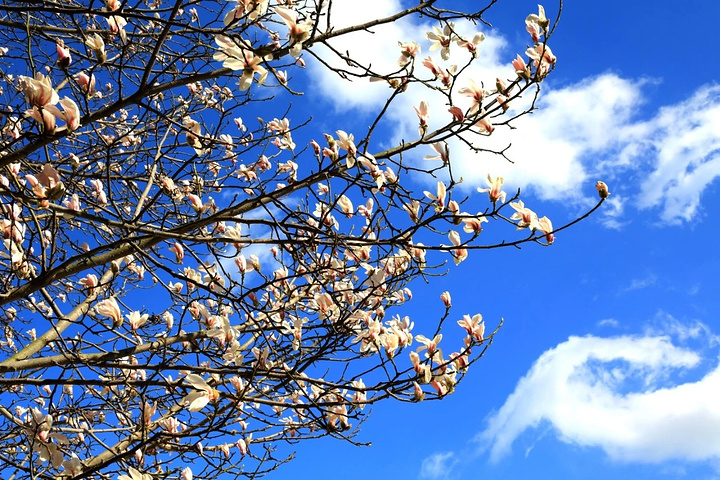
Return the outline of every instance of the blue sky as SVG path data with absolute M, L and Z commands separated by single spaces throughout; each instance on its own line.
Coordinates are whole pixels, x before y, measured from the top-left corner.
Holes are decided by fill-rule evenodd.
M 490 327 L 504 317 L 504 325 L 484 359 L 474 366 L 456 392 L 442 401 L 412 405 L 389 402 L 376 405 L 357 440 L 374 444 L 364 449 L 328 439 L 297 445 L 297 458 L 273 475 L 300 478 L 364 478 L 475 479 L 576 478 L 593 479 L 720 478 L 720 369 L 718 365 L 719 257 L 714 246 L 720 230 L 713 218 L 720 195 L 720 95 L 711 37 L 720 9 L 718 2 L 625 1 L 588 2 L 566 1 L 560 25 L 550 44 L 559 61 L 555 72 L 546 80 L 538 111 L 519 122 L 516 137 L 497 130 L 488 142 L 511 143 L 514 165 L 454 149 L 454 161 L 470 192 L 490 173 L 505 176 L 509 191 L 522 186 L 526 203 L 559 224 L 580 214 L 596 201 L 595 180 L 606 180 L 612 194 L 600 212 L 576 227 L 558 234 L 554 246 L 478 252 L 433 285 L 413 284 L 416 300 L 405 311 L 420 325 L 442 315 L 440 291 L 451 290 L 454 315 L 481 313 Z M 538 9 L 534 1 L 500 1 L 485 17 L 495 28 L 482 28 L 488 39 L 480 47 L 481 66 L 470 74 L 492 82 L 528 44 L 523 18 Z M 309 79 L 325 93 L 306 88 L 307 100 L 328 108 L 327 130 L 365 125 L 387 90 L 378 85 L 341 82 L 309 64 Z M 377 65 L 396 61 L 395 42 L 421 39 L 428 24 L 408 22 L 377 32 L 373 39 L 353 42 Z M 417 119 L 401 110 L 422 100 L 410 91 L 385 132 L 388 144 L 411 135 Z M 341 4 L 347 20 L 392 8 L 393 2 L 368 1 Z M 557 4 L 545 3 L 548 17 L 557 15 Z

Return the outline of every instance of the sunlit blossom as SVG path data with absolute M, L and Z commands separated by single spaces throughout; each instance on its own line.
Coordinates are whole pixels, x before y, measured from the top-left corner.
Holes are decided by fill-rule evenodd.
M 269 72 L 262 65 L 264 60 L 260 57 L 256 56 L 248 45 L 242 44 L 238 45 L 233 40 L 226 36 L 222 35 L 216 35 L 215 40 L 221 51 L 214 54 L 213 58 L 218 61 L 222 61 L 224 67 L 234 70 L 242 70 L 242 75 L 238 83 L 240 91 L 248 90 L 256 74 L 258 77 L 256 83 L 262 86 Z
M 435 201 L 435 212 L 441 212 L 445 210 L 446 204 L 446 186 L 442 181 L 438 181 L 437 186 L 436 193 L 434 194 L 427 191 L 424 192 L 425 196 Z
M 208 385 L 208 383 L 200 376 L 196 374 L 190 374 L 185 377 L 185 383 L 192 387 L 194 390 L 182 399 L 182 404 L 185 405 L 190 412 L 196 412 L 202 410 L 209 402 L 218 400 L 220 394 L 217 390 Z
M 538 217 L 535 212 L 525 206 L 522 200 L 518 200 L 517 202 L 511 202 L 510 205 L 516 212 L 509 218 L 512 220 L 518 220 L 517 230 L 527 228 L 534 230 L 538 228 Z
M 432 42 L 429 48 L 430 51 L 441 49 L 441 58 L 444 60 L 448 60 L 450 55 L 450 46 L 455 37 L 453 30 L 454 24 L 448 21 L 441 31 L 438 27 L 433 27 L 432 31 L 426 33 L 426 38 Z
M 538 220 L 538 225 L 537 229 L 545 234 L 545 240 L 547 244 L 551 244 L 554 242 L 555 238 L 553 231 L 552 223 L 548 217 L 544 216 Z
M 597 181 L 596 186 L 596 188 L 601 199 L 606 199 L 610 194 L 608 187 L 603 181 Z
M 121 325 L 123 321 L 119 306 L 115 298 L 114 297 L 110 297 L 98 303 L 95 307 L 95 311 L 100 315 L 107 317 L 111 319 L 114 327 L 117 327 Z
M 398 42 L 401 50 L 401 54 L 397 62 L 400 67 L 403 67 L 410 63 L 420 52 L 421 48 L 420 45 L 415 42 Z
M 286 24 L 289 30 L 288 34 L 291 44 L 290 54 L 296 57 L 302 52 L 302 44 L 309 36 L 312 24 L 309 20 L 299 22 L 298 13 L 290 8 L 282 7 L 275 7 L 274 12 L 280 16 Z
M 502 191 L 501 188 L 504 183 L 504 177 L 491 177 L 488 173 L 486 181 L 490 188 L 477 188 L 477 192 L 483 193 L 487 192 L 490 200 L 494 204 L 499 201 L 504 204 L 507 192 Z

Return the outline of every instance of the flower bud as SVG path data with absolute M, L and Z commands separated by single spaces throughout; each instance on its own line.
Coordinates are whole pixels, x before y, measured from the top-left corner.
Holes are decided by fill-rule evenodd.
M 446 308 L 450 308 L 451 306 L 451 297 L 449 292 L 447 291 L 446 291 L 442 293 L 440 297 Z
M 597 181 L 596 186 L 599 196 L 601 199 L 605 199 L 609 196 L 610 192 L 609 193 L 608 186 L 602 181 Z

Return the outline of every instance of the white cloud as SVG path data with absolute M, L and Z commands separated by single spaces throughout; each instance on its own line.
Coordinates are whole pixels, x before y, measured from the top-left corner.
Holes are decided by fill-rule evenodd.
M 608 327 L 615 328 L 619 327 L 619 322 L 615 319 L 611 318 L 607 318 L 599 321 L 597 324 L 600 327 Z
M 647 132 L 647 139 L 639 144 L 647 148 L 653 160 L 653 170 L 642 183 L 639 201 L 640 208 L 662 207 L 662 219 L 670 224 L 693 219 L 698 212 L 702 193 L 720 174 L 720 89 L 719 85 L 702 87 L 689 99 L 679 104 L 662 108 L 654 118 L 642 126 Z
M 600 447 L 614 460 L 639 462 L 659 462 L 671 459 L 695 461 L 720 461 L 720 403 L 716 400 L 720 387 L 720 366 L 696 381 L 669 385 L 670 372 L 684 372 L 700 363 L 701 359 L 697 353 L 674 345 L 667 336 L 601 338 L 590 336 L 573 337 L 542 354 L 499 410 L 489 418 L 487 429 L 478 437 L 490 450 L 491 459 L 496 461 L 509 452 L 512 444 L 521 433 L 548 421 L 560 439 L 566 443 Z M 633 392 L 630 387 L 640 384 Z
M 656 275 L 651 273 L 641 278 L 636 278 L 631 280 L 630 284 L 623 290 L 625 292 L 647 288 L 653 286 L 657 284 L 658 279 Z
M 529 187 L 542 198 L 588 206 L 597 199 L 593 185 L 597 179 L 607 180 L 613 193 L 599 220 L 609 228 L 622 228 L 630 206 L 636 209 L 658 208 L 660 220 L 668 225 L 693 220 L 701 211 L 700 202 L 703 191 L 720 176 L 720 86 L 705 86 L 680 103 L 660 108 L 644 119 L 638 118 L 639 107 L 648 102 L 643 89 L 652 83 L 645 79 L 635 80 L 622 78 L 613 73 L 602 73 L 562 87 L 554 87 L 552 74 L 546 81 L 535 111 L 513 121 L 514 130 L 500 127 L 489 137 L 473 136 L 474 146 L 494 151 L 504 151 L 514 164 L 495 154 L 473 152 L 459 140 L 450 143 L 454 175 L 464 179 L 463 186 L 470 188 L 481 184 L 488 173 L 505 177 L 508 191 Z M 330 44 L 339 52 L 346 53 L 377 72 L 386 74 L 398 71 L 399 41 L 417 41 L 423 48 L 416 64 L 416 72 L 426 73 L 419 60 L 430 55 L 439 60 L 438 52 L 429 52 L 424 35 L 433 25 L 414 17 L 353 34 Z M 310 72 L 328 100 L 340 111 L 378 112 L 393 92 L 385 83 L 370 83 L 366 77 L 348 82 L 315 61 L 309 63 Z M 449 117 L 446 95 L 414 83 L 406 92 L 397 96 L 386 113 L 386 121 L 378 131 L 389 132 L 382 140 L 394 144 L 417 138 L 417 119 L 412 108 L 423 100 L 429 101 L 431 114 L 430 127 L 444 125 Z M 480 59 L 464 71 L 458 80 L 456 91 L 471 78 L 491 91 L 496 77 L 513 78 L 510 62 L 517 52 L 510 50 L 500 32 L 485 29 L 486 39 L 479 47 Z M 400 5 L 398 1 L 370 0 L 363 2 L 333 1 L 333 20 L 340 27 L 395 13 Z M 467 53 L 454 46 L 450 61 L 440 63 L 445 66 L 467 63 Z M 457 23 L 456 30 L 470 39 L 479 27 L 466 23 Z M 510 112 L 520 113 L 532 99 L 528 91 L 525 98 L 514 101 Z M 418 161 L 432 151 L 428 148 L 406 157 Z M 465 108 L 470 100 L 456 94 L 452 100 Z M 332 64 L 352 71 L 347 64 L 338 60 Z M 375 141 L 373 151 L 384 148 Z M 345 129 L 341 124 L 330 129 Z
M 436 479 L 441 479 L 448 478 L 453 468 L 457 464 L 458 460 L 453 452 L 434 453 L 422 461 L 420 473 L 421 478 Z

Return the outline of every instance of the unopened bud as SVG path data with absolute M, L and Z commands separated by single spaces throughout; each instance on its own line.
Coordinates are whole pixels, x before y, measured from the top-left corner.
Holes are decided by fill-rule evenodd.
M 596 186 L 599 196 L 601 199 L 605 199 L 609 196 L 610 192 L 609 193 L 608 186 L 602 181 L 597 181 Z
M 451 307 L 451 297 L 449 292 L 447 291 L 446 291 L 442 293 L 440 297 L 447 309 Z

